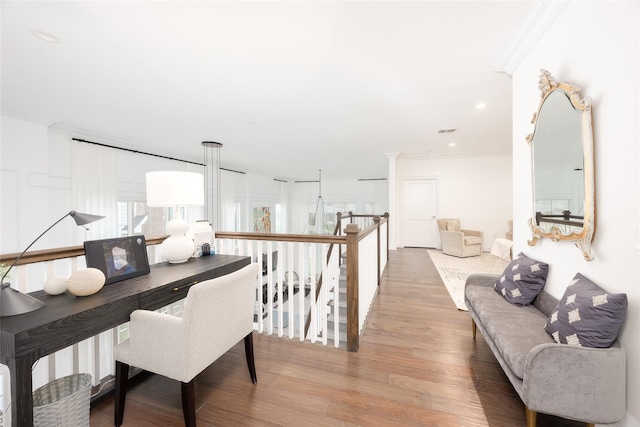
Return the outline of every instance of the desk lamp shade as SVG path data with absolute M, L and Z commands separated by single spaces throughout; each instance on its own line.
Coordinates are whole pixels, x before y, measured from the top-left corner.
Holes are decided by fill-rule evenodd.
M 96 221 L 105 217 L 96 215 L 82 213 L 74 211 L 70 211 L 55 222 L 43 232 L 20 254 L 6 271 L 0 280 L 0 317 L 7 317 L 27 313 L 39 309 L 45 305 L 43 302 L 31 296 L 10 287 L 10 283 L 4 281 L 10 271 L 33 245 L 52 228 L 68 216 L 72 217 L 78 226 L 83 226 Z
M 189 172 L 169 171 L 155 171 L 146 173 L 146 183 L 147 205 L 151 207 L 175 207 L 173 219 L 166 224 L 166 231 L 169 236 L 161 245 L 162 256 L 170 263 L 181 263 L 186 261 L 193 255 L 195 247 L 194 241 L 186 235 L 190 227 L 189 223 L 181 218 L 179 206 L 199 206 L 204 205 L 204 182 L 202 174 Z

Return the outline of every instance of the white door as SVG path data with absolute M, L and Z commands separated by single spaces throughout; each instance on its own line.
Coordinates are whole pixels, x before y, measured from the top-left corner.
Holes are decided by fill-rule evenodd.
M 403 181 L 402 208 L 402 238 L 403 246 L 408 247 L 425 247 L 432 248 L 436 247 L 437 241 L 437 228 L 436 215 L 437 193 L 436 179 L 408 179 Z

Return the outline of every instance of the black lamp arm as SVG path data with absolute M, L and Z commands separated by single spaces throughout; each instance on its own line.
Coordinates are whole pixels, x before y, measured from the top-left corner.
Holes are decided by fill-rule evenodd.
M 4 283 L 4 280 L 10 271 L 17 263 L 28 250 L 45 234 L 52 228 L 68 216 L 73 216 L 75 213 L 75 211 L 71 211 L 66 214 L 54 223 L 36 238 L 14 261 L 11 265 L 5 272 L 0 281 L 2 289 L 3 288 L 10 286 L 10 282 Z

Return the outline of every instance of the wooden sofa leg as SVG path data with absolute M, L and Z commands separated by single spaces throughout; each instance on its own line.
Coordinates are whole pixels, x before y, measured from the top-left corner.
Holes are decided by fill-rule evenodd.
M 531 410 L 527 407 L 525 407 L 526 413 L 526 423 L 527 427 L 536 427 L 537 412 Z
M 472 319 L 471 318 L 472 326 L 472 334 L 474 339 L 476 338 L 477 328 L 477 326 L 474 320 Z
M 589 427 L 595 427 L 595 423 L 586 423 L 586 426 Z

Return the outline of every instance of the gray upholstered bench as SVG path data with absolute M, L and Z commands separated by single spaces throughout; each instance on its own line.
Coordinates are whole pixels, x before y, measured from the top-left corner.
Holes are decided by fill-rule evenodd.
M 626 411 L 625 395 L 626 391 L 626 353 L 617 340 L 608 348 L 589 348 L 556 343 L 544 328 L 546 320 L 558 304 L 558 300 L 544 291 L 540 292 L 532 304 L 522 307 L 511 304 L 492 288 L 499 275 L 474 274 L 468 277 L 465 287 L 465 301 L 472 319 L 474 339 L 478 328 L 507 376 L 526 407 L 527 427 L 535 427 L 538 412 L 593 424 L 609 424 L 622 420 Z

